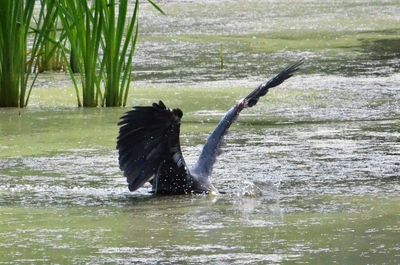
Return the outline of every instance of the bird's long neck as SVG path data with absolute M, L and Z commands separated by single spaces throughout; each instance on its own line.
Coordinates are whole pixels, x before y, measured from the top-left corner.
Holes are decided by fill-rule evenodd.
M 192 170 L 193 173 L 199 177 L 208 177 L 211 175 L 213 166 L 216 160 L 217 155 L 223 138 L 229 128 L 238 116 L 240 112 L 244 107 L 244 101 L 240 101 L 236 106 L 231 108 L 226 114 L 209 137 L 208 138 L 204 146 L 197 162 L 195 166 Z

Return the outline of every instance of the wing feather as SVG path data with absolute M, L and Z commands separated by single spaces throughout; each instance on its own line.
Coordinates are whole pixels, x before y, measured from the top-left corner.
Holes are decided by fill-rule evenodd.
M 201 177 L 208 178 L 212 172 L 213 166 L 220 151 L 219 149 L 224 136 L 227 132 L 231 125 L 237 118 L 243 109 L 252 107 L 256 105 L 260 98 L 266 95 L 270 88 L 278 86 L 293 75 L 299 68 L 303 62 L 303 60 L 301 60 L 287 67 L 265 83 L 262 84 L 255 89 L 246 97 L 228 111 L 208 138 L 204 146 L 197 162 L 191 172 Z
M 119 164 L 129 184 L 129 190 L 134 191 L 156 176 L 156 182 L 153 181 L 153 187 L 155 192 L 168 193 L 179 193 L 176 187 L 171 187 L 178 182 L 186 189 L 187 188 L 184 184 L 190 180 L 188 172 L 182 156 L 179 139 L 180 127 L 180 120 L 182 116 L 182 111 L 178 109 L 168 110 L 162 101 L 155 103 L 151 106 L 139 106 L 126 113 L 122 116 L 118 125 L 120 126 L 119 133 L 117 140 L 117 148 L 119 151 Z M 175 157 L 182 157 L 181 161 L 177 161 Z M 160 185 L 161 182 L 165 184 Z

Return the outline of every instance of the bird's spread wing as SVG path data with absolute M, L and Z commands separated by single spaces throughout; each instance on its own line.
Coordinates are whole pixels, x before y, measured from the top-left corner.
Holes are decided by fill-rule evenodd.
M 119 122 L 120 127 L 117 142 L 117 148 L 119 151 L 119 164 L 129 184 L 130 191 L 136 190 L 149 180 L 153 185 L 153 189 L 155 193 L 163 193 L 174 194 L 185 193 L 190 187 L 191 183 L 191 179 L 182 155 L 179 139 L 180 127 L 180 120 L 182 116 L 182 112 L 180 109 L 168 110 L 160 100 L 159 104 L 155 103 L 151 106 L 143 106 L 135 107 L 124 115 Z
M 213 166 L 219 153 L 219 149 L 223 138 L 230 126 L 236 119 L 241 111 L 245 108 L 252 107 L 257 104 L 258 100 L 267 93 L 269 89 L 279 85 L 294 74 L 299 68 L 299 66 L 303 63 L 303 59 L 284 69 L 275 76 L 265 83 L 262 84 L 254 90 L 246 97 L 228 111 L 212 133 L 208 138 L 203 148 L 199 158 L 195 166 L 191 172 L 199 176 L 206 177 L 211 175 Z
M 295 72 L 299 70 L 299 65 L 303 64 L 303 60 L 301 60 L 287 67 L 281 71 L 275 76 L 269 80 L 265 83 L 262 84 L 257 88 L 250 93 L 244 100 L 244 104 L 247 104 L 243 107 L 251 107 L 257 104 L 258 101 L 260 97 L 264 96 L 268 92 L 270 88 L 275 87 L 279 85 L 289 78 L 292 77 Z

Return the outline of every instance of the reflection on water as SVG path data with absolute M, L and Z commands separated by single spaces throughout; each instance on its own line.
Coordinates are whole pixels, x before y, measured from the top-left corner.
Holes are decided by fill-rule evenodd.
M 400 105 L 399 44 L 395 24 L 399 19 L 400 5 L 396 2 L 343 1 L 335 2 L 299 1 L 287 3 L 280 1 L 207 1 L 171 1 L 161 3 L 169 15 L 165 17 L 152 13 L 143 19 L 143 40 L 138 52 L 136 85 L 145 89 L 135 89 L 129 104 L 147 104 L 161 97 L 170 107 L 180 106 L 185 112 L 182 127 L 183 152 L 188 165 L 195 162 L 202 144 L 225 110 L 273 71 L 300 57 L 307 57 L 304 71 L 273 91 L 254 108 L 244 112 L 227 137 L 211 181 L 222 193 L 217 196 L 196 195 L 163 197 L 152 197 L 149 185 L 134 193 L 130 193 L 118 167 L 115 148 L 116 122 L 125 109 L 83 110 L 72 108 L 74 97 L 64 75 L 43 75 L 33 93 L 31 108 L 26 110 L 0 110 L 0 263 L 9 264 L 204 264 L 296 264 L 301 263 L 324 264 L 400 264 Z M 219 69 L 218 53 L 222 42 L 225 52 L 226 69 Z

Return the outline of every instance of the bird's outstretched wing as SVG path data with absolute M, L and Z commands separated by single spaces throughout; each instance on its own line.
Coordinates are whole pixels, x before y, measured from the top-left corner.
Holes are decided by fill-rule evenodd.
M 117 148 L 119 151 L 119 164 L 129 184 L 129 190 L 132 191 L 136 190 L 148 181 L 152 183 L 154 193 L 179 194 L 187 192 L 191 188 L 192 180 L 188 171 L 182 155 L 179 139 L 180 127 L 180 121 L 183 114 L 180 109 L 168 110 L 161 100 L 159 103 L 155 103 L 151 106 L 139 106 L 134 108 L 121 117 L 119 133 L 117 140 Z
M 219 153 L 219 149 L 223 138 L 230 126 L 236 119 L 241 111 L 245 108 L 250 108 L 257 104 L 258 100 L 268 92 L 270 88 L 277 86 L 292 76 L 299 68 L 299 66 L 304 62 L 301 60 L 289 66 L 284 69 L 275 76 L 252 91 L 248 96 L 243 99 L 228 111 L 212 133 L 208 138 L 203 148 L 199 158 L 196 164 L 192 170 L 192 173 L 205 178 L 209 177 L 211 175 L 213 166 Z
M 265 83 L 261 84 L 259 87 L 254 90 L 244 99 L 246 106 L 243 107 L 251 107 L 257 104 L 258 101 L 260 97 L 264 96 L 268 92 L 270 88 L 275 87 L 279 85 L 289 78 L 292 77 L 295 72 L 299 70 L 299 65 L 303 64 L 303 60 L 301 60 L 287 67 L 281 71 L 275 76 L 269 80 Z

